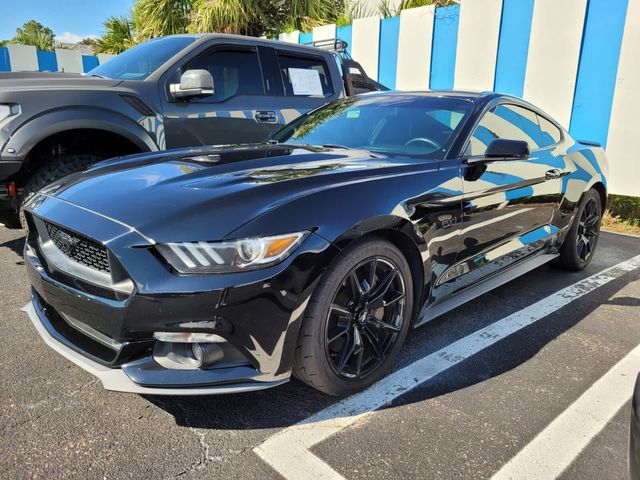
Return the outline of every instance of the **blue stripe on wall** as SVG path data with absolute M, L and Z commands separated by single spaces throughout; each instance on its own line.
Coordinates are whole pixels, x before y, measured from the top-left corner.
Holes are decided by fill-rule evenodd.
M 3 72 L 11 71 L 11 67 L 9 55 L 8 48 L 4 47 L 0 47 L 0 71 L 5 71 Z
M 300 33 L 298 43 L 300 44 L 311 43 L 312 41 L 312 32 L 307 32 L 309 33 Z
M 503 0 L 503 7 L 496 67 L 494 91 L 502 93 L 506 93 L 521 97 L 523 93 L 528 53 L 529 42 L 533 12 L 534 0 Z
M 436 11 L 431 62 L 430 87 L 432 90 L 443 89 L 452 89 L 454 84 L 455 65 L 460 8 L 458 4 L 453 6 L 437 8 Z
M 336 37 L 346 42 L 348 46 L 347 49 L 348 54 L 351 55 L 352 45 L 351 46 L 352 40 L 352 25 L 347 26 L 337 27 L 336 32 Z
M 95 68 L 98 67 L 99 63 L 98 58 L 95 56 L 88 56 L 84 55 L 82 56 L 83 66 L 83 72 L 86 73 Z
M 398 48 L 400 24 L 400 17 L 390 17 L 382 20 L 380 26 L 380 40 L 379 51 L 378 74 L 378 81 L 393 91 L 396 86 L 396 72 L 398 53 Z
M 37 56 L 39 68 L 39 71 L 43 72 L 47 71 L 52 72 L 58 71 L 57 58 L 55 52 L 45 51 L 37 51 Z
M 612 105 L 627 8 L 628 0 L 589 0 L 577 80 L 570 126 L 570 132 L 575 138 L 600 142 L 606 146 Z

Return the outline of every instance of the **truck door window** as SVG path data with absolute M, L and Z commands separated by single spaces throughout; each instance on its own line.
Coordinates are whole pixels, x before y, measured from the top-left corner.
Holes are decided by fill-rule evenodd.
M 324 60 L 313 58 L 309 58 L 279 54 L 278 61 L 286 96 L 308 95 L 305 90 L 301 90 L 302 93 L 296 91 L 294 84 L 296 80 L 295 76 L 298 70 L 311 70 L 317 72 L 322 92 L 322 96 L 327 97 L 332 96 L 334 92 L 328 68 Z M 302 78 L 303 82 L 306 79 Z
M 257 53 L 253 50 L 244 50 L 226 49 L 212 51 L 204 54 L 188 65 L 184 70 L 191 69 L 204 69 L 210 72 L 214 80 L 214 95 L 200 100 L 206 102 L 221 102 L 237 95 L 264 95 L 264 90 L 261 71 Z

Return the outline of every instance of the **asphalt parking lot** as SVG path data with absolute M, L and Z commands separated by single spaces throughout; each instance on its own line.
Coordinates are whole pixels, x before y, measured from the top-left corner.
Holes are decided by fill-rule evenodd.
M 390 380 L 370 394 L 338 402 L 294 381 L 272 390 L 227 396 L 177 398 L 136 396 L 105 391 L 95 379 L 44 345 L 21 307 L 30 299 L 21 254 L 23 231 L 0 227 L 0 478 L 232 478 L 236 479 L 279 478 L 276 469 L 290 478 L 301 478 L 300 467 L 331 478 L 488 478 L 500 471 L 501 478 L 625 478 L 630 387 L 640 364 L 633 355 L 640 342 L 640 258 L 640 238 L 603 232 L 596 257 L 586 271 L 571 274 L 546 265 L 413 332 Z M 607 410 L 598 400 L 603 392 L 622 407 Z M 620 375 L 607 374 L 616 364 L 624 367 Z M 547 447 L 554 454 L 541 456 Z

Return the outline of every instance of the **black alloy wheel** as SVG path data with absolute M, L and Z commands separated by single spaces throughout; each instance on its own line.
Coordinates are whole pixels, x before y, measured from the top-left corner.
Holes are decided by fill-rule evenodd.
M 363 378 L 378 368 L 384 361 L 390 349 L 397 340 L 404 312 L 406 292 L 404 282 L 397 269 L 389 260 L 381 257 L 373 257 L 362 262 L 353 268 L 343 280 L 331 303 L 326 323 L 325 352 L 332 368 L 336 374 L 350 380 Z
M 592 197 L 588 198 L 580 215 L 576 239 L 576 249 L 578 257 L 581 261 L 585 262 L 589 261 L 594 252 L 599 230 L 600 217 L 599 206 L 596 199 Z
M 293 375 L 314 388 L 331 395 L 340 396 L 350 395 L 366 388 L 384 376 L 393 364 L 401 349 L 410 325 L 414 304 L 413 281 L 410 267 L 403 253 L 391 243 L 383 239 L 371 236 L 354 242 L 342 251 L 327 268 L 312 295 L 306 308 L 299 335 L 293 363 Z
M 595 252 L 599 237 L 602 214 L 602 201 L 599 192 L 591 188 L 589 191 L 585 192 L 581 201 L 576 211 L 576 215 L 567 235 L 559 251 L 559 257 L 556 263 L 563 268 L 574 271 L 579 271 L 584 269 L 591 261 Z

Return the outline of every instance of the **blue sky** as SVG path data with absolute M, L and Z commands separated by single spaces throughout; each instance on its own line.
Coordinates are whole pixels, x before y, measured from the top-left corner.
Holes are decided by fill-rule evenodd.
M 102 24 L 108 16 L 127 14 L 134 0 L 0 0 L 0 40 L 12 38 L 15 33 L 15 29 L 21 26 L 27 21 L 33 19 L 52 29 L 58 37 L 58 41 L 66 42 L 89 36 L 99 36 L 102 32 Z

